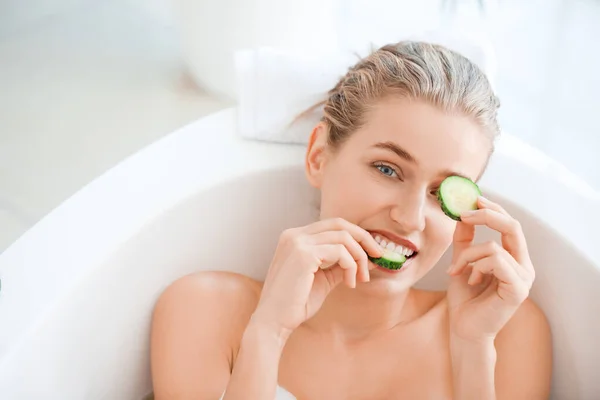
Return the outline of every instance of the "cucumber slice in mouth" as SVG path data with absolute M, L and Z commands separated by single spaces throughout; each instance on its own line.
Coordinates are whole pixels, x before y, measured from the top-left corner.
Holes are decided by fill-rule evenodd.
M 460 214 L 464 212 L 478 209 L 477 202 L 478 197 L 483 194 L 476 183 L 467 178 L 456 176 L 449 176 L 441 184 L 438 190 L 438 200 L 444 213 L 453 220 L 460 221 Z
M 369 260 L 378 265 L 384 268 L 391 270 L 397 270 L 402 267 L 409 257 L 403 255 L 389 250 L 385 250 L 383 256 L 379 258 L 374 258 L 369 256 Z M 418 253 L 414 253 L 413 256 L 417 254 Z

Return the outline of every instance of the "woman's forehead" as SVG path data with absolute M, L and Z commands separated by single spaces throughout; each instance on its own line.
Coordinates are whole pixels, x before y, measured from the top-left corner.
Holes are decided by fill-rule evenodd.
M 355 133 L 362 149 L 381 148 L 382 143 L 394 144 L 408 154 L 422 168 L 445 170 L 449 169 L 462 170 L 464 174 L 474 179 L 479 176 L 487 161 L 491 147 L 491 142 L 474 120 L 463 115 L 445 112 L 436 107 L 425 102 L 402 98 L 393 98 L 381 102 L 371 109 L 366 116 L 364 126 Z

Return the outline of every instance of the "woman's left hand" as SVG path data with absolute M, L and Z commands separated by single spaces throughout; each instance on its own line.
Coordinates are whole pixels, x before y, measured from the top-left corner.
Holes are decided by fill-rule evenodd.
M 451 333 L 465 341 L 478 341 L 495 338 L 497 334 L 527 298 L 535 278 L 535 271 L 529 256 L 526 241 L 519 222 L 509 215 L 501 206 L 480 196 L 478 201 L 479 209 L 462 215 L 454 234 L 453 243 L 454 251 L 451 266 L 448 271 L 451 277 L 448 293 L 450 312 Z M 494 241 L 474 245 L 475 225 L 484 225 L 500 233 L 502 246 Z

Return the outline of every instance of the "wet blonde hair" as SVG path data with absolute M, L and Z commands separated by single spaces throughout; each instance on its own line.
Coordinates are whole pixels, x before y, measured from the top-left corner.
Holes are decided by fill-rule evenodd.
M 497 111 L 500 104 L 487 78 L 481 69 L 467 58 L 456 52 L 439 45 L 423 42 L 403 41 L 379 48 L 353 66 L 328 93 L 328 98 L 313 108 L 323 106 L 323 120 L 329 128 L 329 144 L 334 148 L 338 146 L 354 132 L 366 123 L 366 114 L 377 102 L 388 96 L 397 95 L 426 101 L 446 112 L 463 114 L 473 119 L 491 139 L 492 152 L 494 139 L 499 135 L 500 130 L 497 120 Z

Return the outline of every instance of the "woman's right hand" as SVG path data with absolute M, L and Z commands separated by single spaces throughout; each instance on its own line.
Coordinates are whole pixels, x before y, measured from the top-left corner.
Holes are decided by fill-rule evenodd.
M 367 231 L 341 218 L 336 218 L 319 221 L 302 227 L 289 229 L 282 233 L 264 283 L 260 299 L 252 319 L 273 327 L 280 333 L 287 335 L 317 312 L 330 292 L 339 284 L 343 282 L 350 287 L 355 287 L 357 282 L 368 282 L 370 278 L 367 254 L 373 257 L 381 257 L 383 253 L 381 248 Z

